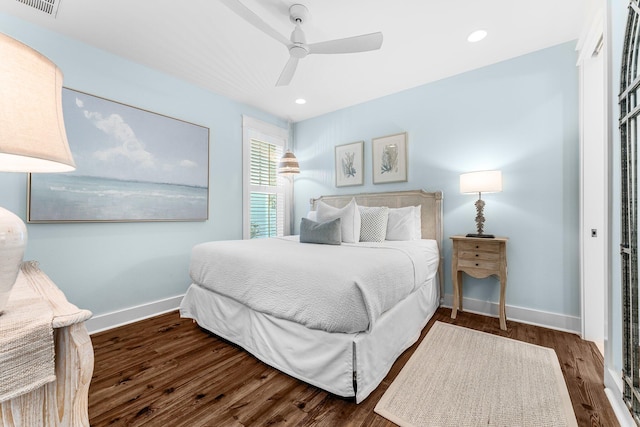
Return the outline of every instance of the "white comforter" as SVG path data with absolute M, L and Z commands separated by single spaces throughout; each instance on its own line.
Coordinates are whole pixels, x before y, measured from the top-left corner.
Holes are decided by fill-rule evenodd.
M 371 329 L 379 316 L 407 296 L 436 274 L 439 258 L 436 241 L 430 240 L 345 244 L 337 246 L 299 243 L 296 238 L 273 238 L 265 239 L 208 242 L 194 246 L 189 273 L 196 284 L 236 300 L 255 310 L 302 324 L 310 328 L 336 332 L 354 333 Z

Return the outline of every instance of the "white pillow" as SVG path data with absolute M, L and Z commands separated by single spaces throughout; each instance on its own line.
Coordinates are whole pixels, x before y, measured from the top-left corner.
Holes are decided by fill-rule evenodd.
M 360 240 L 362 242 L 381 242 L 385 240 L 387 229 L 388 215 L 389 207 L 369 207 L 359 206 L 359 209 L 361 217 Z
M 306 218 L 315 222 L 317 222 L 317 211 L 309 211 L 306 217 Z
M 316 208 L 317 216 L 317 222 L 326 222 L 337 218 L 341 218 L 341 229 L 342 241 L 346 243 L 354 243 L 359 242 L 360 238 L 361 216 L 354 198 L 343 208 L 335 208 L 321 201 L 319 201 Z
M 398 208 L 393 208 L 389 209 L 387 227 L 386 240 L 421 240 L 421 205 Z
M 415 227 L 413 231 L 413 236 L 412 240 L 421 240 L 422 238 L 421 212 L 421 205 L 416 205 L 418 206 L 413 206 L 414 210 L 415 221 L 414 225 Z

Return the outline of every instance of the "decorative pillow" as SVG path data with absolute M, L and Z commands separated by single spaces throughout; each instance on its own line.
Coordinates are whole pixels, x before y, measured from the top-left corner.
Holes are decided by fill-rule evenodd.
M 386 240 L 417 240 L 421 239 L 421 206 L 408 206 L 410 207 L 396 208 L 390 208 L 388 214 L 388 222 L 387 227 Z
M 320 223 L 310 220 L 302 217 L 300 227 L 300 243 L 311 243 L 337 245 L 341 245 L 341 219 L 339 218 L 326 222 Z
M 421 205 L 416 205 L 418 206 L 413 206 L 414 210 L 414 219 L 415 219 L 413 232 L 413 236 L 412 240 L 418 240 L 422 239 L 421 210 Z
M 321 201 L 317 205 L 317 222 L 326 222 L 337 218 L 341 218 L 341 232 L 342 242 L 351 243 L 356 243 L 360 241 L 360 234 L 361 220 L 359 211 L 355 199 L 352 199 L 344 208 L 335 208 Z
M 359 206 L 361 218 L 360 241 L 365 242 L 380 242 L 384 241 L 387 233 L 387 227 L 389 207 L 369 207 Z

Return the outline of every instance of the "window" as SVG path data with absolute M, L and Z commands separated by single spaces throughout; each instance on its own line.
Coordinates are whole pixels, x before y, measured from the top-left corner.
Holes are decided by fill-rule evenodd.
M 243 239 L 283 236 L 289 232 L 289 211 L 291 192 L 289 180 L 277 174 L 277 165 L 283 154 L 288 141 L 288 131 L 243 115 L 243 173 L 244 181 L 243 214 Z
M 250 238 L 256 238 L 280 236 L 284 235 L 284 196 L 283 179 L 277 175 L 276 170 L 278 161 L 283 154 L 283 150 L 281 146 L 255 139 L 250 139 L 250 210 L 249 214 L 250 222 Z

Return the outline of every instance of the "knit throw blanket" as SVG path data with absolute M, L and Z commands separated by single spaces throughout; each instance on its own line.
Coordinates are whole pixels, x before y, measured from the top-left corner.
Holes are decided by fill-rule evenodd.
M 55 380 L 54 342 L 52 325 L 53 313 L 48 303 L 37 294 L 21 271 L 11 292 L 8 303 L 0 317 L 0 402 L 7 400 L 36 389 L 47 383 Z

